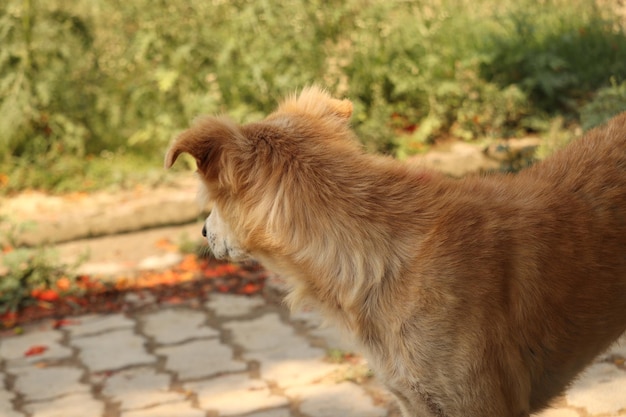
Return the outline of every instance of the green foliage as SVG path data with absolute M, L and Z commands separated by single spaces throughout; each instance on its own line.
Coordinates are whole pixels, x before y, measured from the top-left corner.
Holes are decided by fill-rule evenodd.
M 611 10 L 603 11 L 594 2 L 585 0 L 550 0 L 539 2 L 525 0 L 514 12 L 508 11 L 499 19 L 494 31 L 485 38 L 482 76 L 501 85 L 517 85 L 532 99 L 535 106 L 549 113 L 578 110 L 580 100 L 586 98 L 590 92 L 608 84 L 611 77 L 618 77 L 621 82 L 626 76 L 626 35 Z
M 354 127 L 368 148 L 400 156 L 420 150 L 423 144 L 449 135 L 469 140 L 485 136 L 510 136 L 529 131 L 548 131 L 553 112 L 564 112 L 574 116 L 595 90 L 608 85 L 611 75 L 620 83 L 626 71 L 626 37 L 611 11 L 600 10 L 592 0 L 501 1 L 485 0 L 439 0 L 433 1 L 373 0 L 321 1 L 287 0 L 181 1 L 118 0 L 6 0 L 0 3 L 0 179 L 9 176 L 5 191 L 31 186 L 61 191 L 70 188 L 88 188 L 116 182 L 116 161 L 132 161 L 142 173 L 147 165 L 158 167 L 164 150 L 171 138 L 199 114 L 227 112 L 240 122 L 255 120 L 274 108 L 277 99 L 312 83 L 321 84 L 337 95 L 350 97 L 355 103 Z
M 66 265 L 59 262 L 55 253 L 47 248 L 15 248 L 15 239 L 19 233 L 29 227 L 28 225 L 12 223 L 9 219 L 0 216 L 0 221 L 4 227 L 0 239 L 3 244 L 0 248 L 1 255 L 0 260 L 0 315 L 9 312 L 13 312 L 22 307 L 38 302 L 48 302 L 56 300 L 58 297 L 71 294 L 75 295 L 83 292 L 78 283 L 78 277 L 70 272 L 79 265 Z
M 622 112 L 626 111 L 626 80 L 618 85 L 614 80 L 612 85 L 599 90 L 593 100 L 583 107 L 581 111 L 581 120 L 583 129 L 588 130 L 594 127 L 602 124 L 606 122 L 612 117 Z

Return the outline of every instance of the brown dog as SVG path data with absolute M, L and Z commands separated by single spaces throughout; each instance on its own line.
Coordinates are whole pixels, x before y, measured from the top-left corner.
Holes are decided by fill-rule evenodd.
M 522 417 L 546 407 L 589 362 L 626 331 L 626 112 L 553 156 L 520 174 L 453 180 L 388 158 L 364 153 L 350 130 L 351 102 L 333 99 L 315 86 L 283 102 L 275 112 L 261 122 L 239 126 L 223 116 L 202 118 L 178 137 L 166 156 L 165 167 L 171 166 L 182 152 L 190 153 L 197 161 L 199 175 L 215 207 L 205 224 L 208 241 L 215 255 L 236 260 L 252 256 L 288 279 L 293 288 L 287 299 L 294 306 L 311 303 L 356 336 L 376 373 L 399 399 L 405 416 L 475 417 Z

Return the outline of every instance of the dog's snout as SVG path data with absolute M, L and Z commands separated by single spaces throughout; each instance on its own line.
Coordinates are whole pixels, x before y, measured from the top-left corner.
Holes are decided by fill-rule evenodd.
M 205 237 L 207 236 L 207 232 L 206 225 L 204 225 L 202 229 L 202 236 Z

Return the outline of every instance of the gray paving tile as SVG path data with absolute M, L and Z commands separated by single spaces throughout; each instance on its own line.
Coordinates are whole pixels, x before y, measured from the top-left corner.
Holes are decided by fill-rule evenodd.
M 537 414 L 533 414 L 533 417 L 580 417 L 580 414 L 576 410 L 563 408 L 551 408 Z
M 267 410 L 254 413 L 246 415 L 246 417 L 291 417 L 291 414 L 288 408 L 277 408 L 275 409 Z
M 324 362 L 320 359 L 289 359 L 285 360 L 266 361 L 260 362 L 260 371 L 262 379 L 275 382 L 279 387 L 284 388 L 314 383 L 337 370 L 338 366 Z
M 172 402 L 179 402 L 185 400 L 185 396 L 183 393 L 170 391 L 171 378 L 168 374 L 157 373 L 154 369 L 146 367 L 133 368 L 117 372 L 105 380 L 103 394 L 119 405 L 122 411 L 135 409 L 139 409 Z
M 0 387 L 3 389 L 0 389 L 0 416 L 5 417 L 25 417 L 25 415 L 14 410 L 13 406 L 12 401 L 15 397 L 14 393 L 6 391 L 1 379 L 0 381 Z
M 0 342 L 0 360 L 6 361 L 8 368 L 27 366 L 40 361 L 66 358 L 72 355 L 71 349 L 61 344 L 63 334 L 57 330 L 36 330 L 25 334 L 3 338 Z M 30 356 L 26 356 L 26 352 L 30 349 L 39 346 L 44 348 L 41 354 Z
M 181 345 L 170 346 L 158 348 L 155 352 L 166 357 L 166 369 L 178 374 L 179 378 L 184 380 L 210 376 L 222 373 L 242 371 L 247 368 L 247 364 L 239 361 L 233 360 L 233 353 L 232 348 L 222 344 L 215 339 L 188 342 Z
M 220 335 L 218 331 L 204 324 L 206 317 L 203 312 L 196 311 L 189 309 L 168 309 L 152 313 L 143 317 L 144 327 L 144 333 L 154 338 L 157 343 L 162 344 L 172 344 L 195 338 L 199 338 L 216 337 Z
M 185 388 L 197 393 L 199 403 L 202 409 L 217 411 L 220 416 L 229 416 L 245 414 L 266 409 L 281 407 L 288 404 L 287 398 L 270 393 L 266 383 L 260 380 L 250 379 L 246 374 L 237 374 L 217 377 L 210 380 L 184 384 Z
M 290 398 L 294 397 L 300 399 L 300 411 L 310 417 L 334 417 L 338 416 L 347 417 L 383 417 L 388 413 L 385 408 L 374 405 L 372 400 L 365 392 L 362 388 L 355 384 L 347 382 L 343 382 L 338 384 L 320 384 L 304 386 L 289 389 L 285 392 Z
M 101 315 L 89 315 L 81 316 L 77 321 L 77 323 L 64 328 L 74 337 L 88 336 L 107 331 L 132 328 L 134 327 L 135 322 L 119 312 L 113 314 Z
M 85 393 L 78 394 L 61 397 L 47 402 L 38 402 L 25 405 L 26 412 L 32 413 L 30 417 L 102 417 L 104 414 L 104 404 L 93 398 L 91 394 Z
M 224 328 L 231 330 L 234 343 L 245 347 L 244 358 L 258 361 L 260 365 L 261 377 L 266 380 L 273 381 L 282 387 L 305 384 L 317 380 L 334 371 L 336 367 L 323 360 L 326 354 L 324 349 L 312 347 L 304 337 L 296 335 L 294 329 L 280 320 L 277 314 L 267 314 L 256 319 L 225 323 Z
M 285 339 L 290 339 L 294 337 L 295 333 L 294 329 L 290 326 L 282 322 L 277 313 L 269 313 L 255 319 L 242 321 L 236 321 L 225 323 L 223 327 L 231 331 L 234 343 L 244 347 L 249 352 L 275 349 L 286 344 Z
M 26 401 L 35 401 L 49 399 L 63 395 L 82 392 L 88 392 L 90 388 L 88 385 L 78 382 L 83 374 L 83 370 L 77 367 L 63 366 L 41 367 L 30 367 L 20 368 L 16 374 L 15 385 L 15 390 L 24 395 Z
M 237 295 L 223 294 L 212 294 L 209 301 L 205 304 L 207 308 L 211 309 L 218 316 L 227 318 L 241 316 L 251 313 L 256 308 L 265 304 L 265 302 L 263 298 L 259 296 L 250 297 Z
M 83 337 L 73 339 L 69 342 L 79 349 L 79 356 L 82 362 L 93 372 L 98 372 L 123 368 L 128 366 L 150 364 L 156 362 L 156 357 L 146 352 L 144 344 L 145 340 L 128 329 L 122 329 L 107 332 L 93 336 Z
M 582 408 L 592 414 L 604 414 L 617 415 L 621 411 L 626 411 L 626 371 L 622 370 L 611 364 L 603 363 L 598 363 L 589 367 L 581 376 L 570 388 L 566 394 L 566 398 L 568 405 Z
M 175 403 L 171 403 L 159 405 L 158 406 L 140 410 L 122 412 L 120 417 L 205 417 L 206 413 L 203 411 L 193 407 L 187 402 L 179 402 Z

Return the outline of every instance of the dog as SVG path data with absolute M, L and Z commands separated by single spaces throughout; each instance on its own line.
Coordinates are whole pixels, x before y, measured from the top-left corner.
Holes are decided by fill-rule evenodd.
M 240 126 L 225 116 L 200 118 L 174 141 L 164 160 L 168 169 L 182 152 L 194 156 L 203 190 L 215 204 L 202 230 L 215 257 L 237 261 L 252 257 L 287 279 L 291 288 L 286 298 L 290 307 L 313 306 L 354 336 L 376 374 L 397 398 L 404 417 L 524 417 L 546 408 L 597 355 L 605 350 L 626 330 L 626 112 L 544 160 L 515 175 L 499 174 L 454 179 L 383 156 L 364 152 L 351 128 L 352 102 L 333 98 L 315 85 L 285 99 L 274 112 L 261 121 Z

